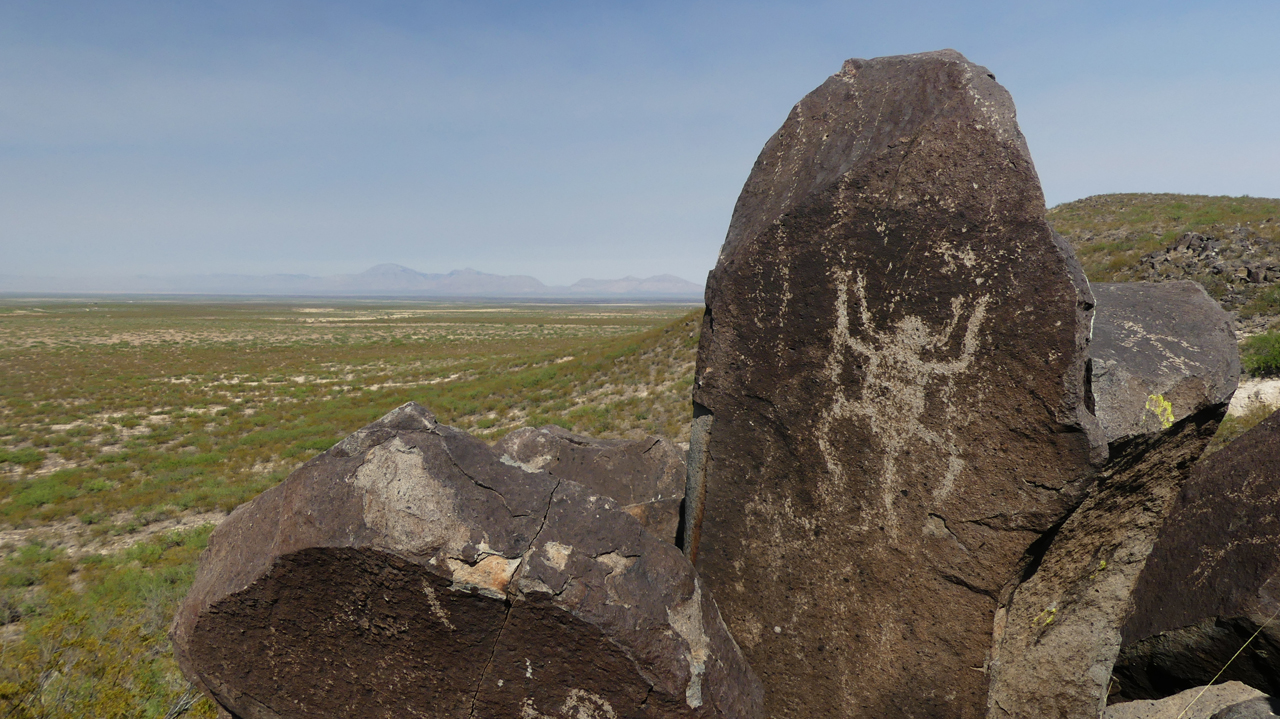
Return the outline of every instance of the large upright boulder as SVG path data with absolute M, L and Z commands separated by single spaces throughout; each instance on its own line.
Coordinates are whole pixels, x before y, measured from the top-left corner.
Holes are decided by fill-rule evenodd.
M 766 707 L 772 717 L 979 717 L 986 712 L 986 668 L 997 602 L 1031 546 L 1078 504 L 1105 454 L 1104 435 L 1085 403 L 1085 350 L 1093 301 L 1071 249 L 1044 223 L 1044 199 L 1009 96 L 988 71 L 951 50 L 910 56 L 851 61 L 798 104 L 761 153 L 738 202 L 717 264 L 709 279 L 694 391 L 686 549 L 719 601 L 724 617 L 766 686 Z
M 1280 696 L 1280 416 L 1277 412 L 1199 464 L 1177 500 L 1133 591 L 1133 610 L 1122 628 L 1122 648 L 1113 673 L 1120 698 L 1154 699 L 1209 682 L 1222 670 L 1220 681 L 1237 680 L 1273 696 Z
M 668 440 L 652 436 L 637 440 L 593 438 L 573 433 L 554 425 L 538 428 L 520 428 L 507 435 L 494 446 L 503 462 L 535 471 L 544 471 L 554 478 L 574 481 L 613 499 L 621 505 L 621 509 L 635 517 L 647 530 L 672 543 L 676 543 L 686 479 L 684 454 Z
M 1121 626 L 1130 611 L 1132 590 L 1175 498 L 1215 431 L 1236 386 L 1241 364 L 1229 315 L 1194 282 L 1092 284 L 1096 305 L 1089 353 L 1094 403 L 1109 442 L 1111 458 L 1101 473 L 1097 487 L 1054 535 L 1035 563 L 1033 572 L 998 612 L 989 697 L 991 719 L 1031 717 L 1098 718 L 1107 702 L 1112 667 L 1119 651 Z
M 709 593 L 677 548 L 651 535 L 611 500 L 576 483 L 503 463 L 490 447 L 458 430 L 437 423 L 430 413 L 411 402 L 347 438 L 235 512 L 214 532 L 189 595 L 177 611 L 172 633 L 177 659 L 185 674 L 229 713 L 242 719 L 290 717 L 491 717 L 495 719 L 612 719 L 616 717 L 760 717 L 761 688 L 722 623 Z

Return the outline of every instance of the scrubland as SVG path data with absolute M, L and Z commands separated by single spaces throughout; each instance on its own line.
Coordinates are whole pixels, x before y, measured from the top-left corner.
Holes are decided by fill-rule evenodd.
M 700 310 L 689 306 L 490 305 L 424 302 L 27 300 L 0 298 L 0 717 L 214 717 L 213 707 L 195 693 L 176 670 L 165 631 L 194 574 L 196 560 L 218 519 L 347 434 L 408 400 L 431 408 L 441 420 L 492 442 L 518 426 L 553 424 L 600 437 L 662 436 L 685 442 Z M 1163 195 L 1112 195 L 1082 199 L 1050 210 L 1049 221 L 1073 243 L 1092 281 L 1128 279 L 1145 254 L 1170 246 L 1183 232 L 1238 233 L 1280 242 L 1280 200 Z M 1244 344 L 1245 368 L 1257 376 L 1280 374 L 1280 334 L 1270 330 Z M 1267 416 L 1267 407 L 1225 420 L 1211 448 L 1219 448 Z M 1269 285 L 1248 301 L 1280 305 L 1280 285 Z
M 416 401 L 436 412 L 440 420 L 492 441 L 519 426 L 553 424 L 599 437 L 659 436 L 687 441 L 686 421 L 700 313 L 687 306 L 484 305 L 366 302 L 8 301 L 0 303 L 0 717 L 159 717 L 215 715 L 176 672 L 165 633 L 177 601 L 184 595 L 213 524 L 234 507 L 282 480 L 292 469 L 351 432 L 406 401 Z

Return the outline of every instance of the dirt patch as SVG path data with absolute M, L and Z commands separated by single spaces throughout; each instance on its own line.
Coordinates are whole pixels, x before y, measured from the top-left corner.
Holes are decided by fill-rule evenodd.
M 171 531 L 219 524 L 228 516 L 221 512 L 185 513 L 144 525 L 129 533 L 94 537 L 92 528 L 75 518 L 46 524 L 38 527 L 0 531 L 0 558 L 7 558 L 19 549 L 35 541 L 39 541 L 47 547 L 64 549 L 72 559 L 94 554 L 109 554 L 116 553 L 159 534 Z M 134 518 L 128 513 L 122 513 L 113 518 L 118 525 L 125 525 Z

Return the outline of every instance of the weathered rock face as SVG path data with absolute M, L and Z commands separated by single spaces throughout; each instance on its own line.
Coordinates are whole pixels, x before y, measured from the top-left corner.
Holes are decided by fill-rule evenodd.
M 1084 404 L 1084 352 L 1093 300 L 1073 255 L 1044 222 L 1044 201 L 1008 95 L 987 72 L 951 50 L 923 55 L 847 61 L 842 70 L 801 101 L 764 149 L 741 194 L 716 269 L 710 274 L 694 392 L 696 418 L 690 469 L 687 550 L 716 594 L 727 622 L 765 684 L 771 717 L 974 717 L 986 714 L 986 664 L 998 595 L 1014 577 L 1028 547 L 1076 506 L 1106 451 L 1101 429 Z
M 573 482 L 503 464 L 486 444 L 441 424 L 418 405 L 408 404 L 361 430 L 295 472 L 286 482 L 240 508 L 215 531 L 191 591 L 177 614 L 172 632 L 177 658 L 187 676 L 233 715 L 247 719 L 286 717 L 591 717 L 759 717 L 760 686 L 730 638 L 705 587 L 676 548 L 651 535 L 612 501 Z
M 1273 415 L 1198 465 L 1177 500 L 1133 592 L 1133 612 L 1122 627 L 1123 647 L 1113 672 L 1123 698 L 1163 697 L 1185 688 L 1208 683 L 1258 629 L 1266 625 L 1222 674 L 1222 680 L 1237 680 L 1274 696 L 1280 695 L 1280 623 L 1274 621 L 1280 609 L 1280 506 L 1280 414 Z
M 524 428 L 511 432 L 494 446 L 504 462 L 535 471 L 542 470 L 554 478 L 574 481 L 613 499 L 650 531 L 672 543 L 676 543 L 686 479 L 685 460 L 681 451 L 665 439 L 650 436 L 642 440 L 608 440 L 585 437 L 553 425 L 540 428 Z
M 1229 402 L 1240 376 L 1240 360 L 1230 317 L 1196 282 L 1179 281 L 1162 283 L 1123 283 L 1090 285 L 1096 301 L 1094 329 L 1089 348 L 1092 384 L 1097 416 L 1104 429 L 1109 444 L 1162 431 L 1180 419 Z
M 1007 607 L 997 613 L 995 645 L 990 669 L 989 717 L 1097 717 L 1106 705 L 1112 667 L 1120 647 L 1120 627 L 1131 608 L 1130 595 L 1166 515 L 1225 412 L 1239 373 L 1239 357 L 1228 314 L 1195 283 L 1180 282 L 1163 284 L 1092 285 L 1097 302 L 1089 351 L 1096 410 L 1110 443 L 1111 456 L 1094 491 L 1053 536 L 1031 576 L 1018 587 Z
M 1102 719 L 1225 719 L 1234 716 L 1238 719 L 1246 719 L 1247 714 L 1241 714 L 1257 708 L 1261 704 L 1269 707 L 1268 698 L 1257 690 L 1238 682 L 1226 682 L 1220 685 L 1193 688 L 1160 700 L 1141 700 L 1112 705 L 1105 710 Z

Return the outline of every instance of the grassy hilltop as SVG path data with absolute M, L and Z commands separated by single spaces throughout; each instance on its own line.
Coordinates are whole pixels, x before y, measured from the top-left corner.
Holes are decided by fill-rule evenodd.
M 1047 218 L 1051 225 L 1071 242 L 1090 280 L 1097 282 L 1126 281 L 1145 254 L 1171 246 L 1184 233 L 1193 232 L 1220 237 L 1242 230 L 1270 241 L 1280 241 L 1280 200 L 1263 198 L 1164 194 L 1113 194 L 1093 196 L 1056 206 L 1048 211 Z

